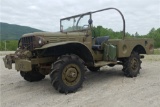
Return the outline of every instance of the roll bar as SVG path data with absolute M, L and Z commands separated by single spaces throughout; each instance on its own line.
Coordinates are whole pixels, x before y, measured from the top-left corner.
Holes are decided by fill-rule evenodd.
M 125 37 L 125 19 L 121 11 L 116 8 L 114 8 L 110 7 L 112 8 L 107 8 L 95 11 L 94 11 L 90 13 L 95 13 L 107 10 L 112 10 L 110 9 L 118 11 L 122 18 L 123 22 L 123 35 L 122 39 L 126 38 Z

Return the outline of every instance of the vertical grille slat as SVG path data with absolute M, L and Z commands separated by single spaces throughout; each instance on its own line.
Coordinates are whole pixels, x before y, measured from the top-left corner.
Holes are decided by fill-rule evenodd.
M 34 48 L 34 36 L 30 36 L 28 37 L 23 37 L 22 40 L 22 48 L 26 48 L 30 50 L 33 50 Z

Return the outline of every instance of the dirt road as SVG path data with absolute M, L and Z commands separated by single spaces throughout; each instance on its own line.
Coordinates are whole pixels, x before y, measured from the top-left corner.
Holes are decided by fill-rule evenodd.
M 2 60 L 2 56 L 0 56 L 0 80 L 1 78 L 0 87 L 1 94 L 0 97 L 1 107 L 160 107 L 160 55 L 155 56 L 148 56 L 143 60 L 141 72 L 139 76 L 135 78 L 126 78 L 121 71 L 122 67 L 120 66 L 116 66 L 112 68 L 108 67 L 103 67 L 100 72 L 95 73 L 89 72 L 86 73 L 86 80 L 84 81 L 83 88 L 78 90 L 76 93 L 68 94 L 67 95 L 58 93 L 51 85 L 49 75 L 43 80 L 39 82 L 30 83 L 24 80 L 23 79 L 16 70 L 12 69 L 12 70 L 5 69 Z

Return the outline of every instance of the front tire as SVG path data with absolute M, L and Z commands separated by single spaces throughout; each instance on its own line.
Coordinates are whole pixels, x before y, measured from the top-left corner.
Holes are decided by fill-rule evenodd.
M 45 78 L 45 75 L 43 75 L 37 71 L 33 71 L 27 72 L 20 71 L 20 74 L 26 81 L 33 82 L 39 81 Z
M 61 93 L 71 93 L 77 91 L 77 89 L 78 89 L 82 86 L 84 79 L 84 74 L 86 70 L 83 62 L 78 56 L 74 55 L 64 55 L 59 58 L 58 59 L 53 65 L 52 68 L 52 72 L 50 74 L 51 82 L 54 88 L 60 92 Z
M 123 64 L 123 67 L 124 75 L 128 77 L 136 77 L 138 75 L 141 68 L 141 62 L 139 54 L 136 52 L 132 52 L 130 57 L 125 60 Z

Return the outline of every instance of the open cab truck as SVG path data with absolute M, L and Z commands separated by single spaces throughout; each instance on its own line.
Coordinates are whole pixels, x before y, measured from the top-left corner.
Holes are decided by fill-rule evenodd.
M 125 20 L 123 15 L 118 9 L 114 8 L 106 8 L 104 9 L 95 11 L 64 18 L 60 20 L 60 32 L 50 33 L 52 32 L 37 32 L 25 34 L 21 37 L 18 43 L 18 48 L 14 54 L 7 55 L 3 58 L 4 62 L 6 68 L 12 69 L 12 63 L 15 63 L 15 69 L 20 72 L 20 74 L 25 80 L 30 82 L 39 81 L 45 78 L 45 75 L 50 75 L 51 83 L 56 90 L 61 93 L 71 93 L 76 91 L 82 86 L 84 79 L 85 73 L 88 69 L 93 72 L 97 71 L 103 66 L 107 65 L 111 67 L 120 63 L 123 67 L 122 71 L 123 71 L 125 76 L 130 77 L 136 77 L 139 73 L 141 66 L 141 58 L 145 57 L 141 54 L 152 54 L 154 49 L 154 44 L 152 39 L 147 39 L 125 38 Z M 123 22 L 123 28 L 122 39 L 110 39 L 109 36 L 103 35 L 105 36 L 97 37 L 100 35 L 94 35 L 95 31 L 94 32 L 93 25 L 92 14 L 112 9 L 117 11 L 121 15 Z

